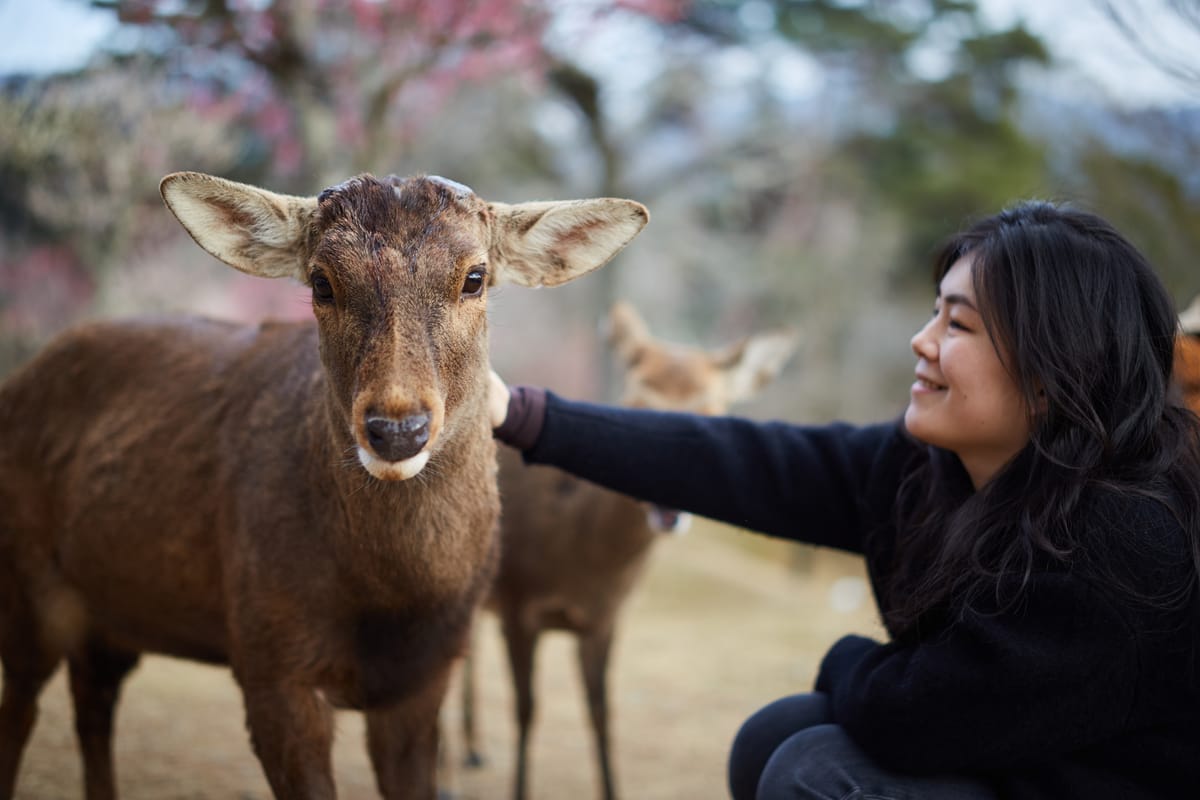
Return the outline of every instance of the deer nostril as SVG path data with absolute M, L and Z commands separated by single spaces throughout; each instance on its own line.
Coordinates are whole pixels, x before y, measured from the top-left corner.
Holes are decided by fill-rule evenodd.
M 410 458 L 420 452 L 429 439 L 429 414 L 425 412 L 411 415 L 399 420 L 388 417 L 372 416 L 366 419 L 366 429 L 368 442 L 377 455 L 384 460 L 395 462 Z

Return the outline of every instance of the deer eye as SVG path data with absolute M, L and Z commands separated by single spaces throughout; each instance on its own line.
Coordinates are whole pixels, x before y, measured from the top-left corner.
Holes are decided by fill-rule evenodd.
M 333 289 L 327 278 L 323 275 L 318 273 L 312 276 L 311 281 L 314 300 L 321 303 L 329 303 L 334 299 Z
M 461 293 L 463 297 L 477 297 L 482 293 L 486 278 L 486 270 L 481 267 L 477 267 L 470 270 L 467 274 L 461 289 Z

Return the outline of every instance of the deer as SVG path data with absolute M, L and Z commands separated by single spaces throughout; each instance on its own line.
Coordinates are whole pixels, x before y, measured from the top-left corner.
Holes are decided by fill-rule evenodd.
M 1183 403 L 1195 413 L 1200 414 L 1200 295 L 1197 295 L 1179 315 L 1180 329 L 1175 342 L 1173 374 L 1175 384 L 1180 392 Z
M 498 565 L 497 455 L 486 407 L 489 369 L 487 298 L 492 285 L 556 286 L 601 267 L 637 235 L 649 219 L 643 204 L 618 198 L 507 204 L 484 201 L 465 185 L 431 175 L 378 178 L 366 172 L 309 197 L 287 195 L 201 173 L 178 171 L 160 181 L 164 203 L 200 247 L 236 270 L 262 277 L 297 279 L 312 290 L 312 320 L 241 325 L 201 318 L 169 317 L 87 322 L 60 335 L 0 385 L 0 653 L 4 677 L 0 714 L 0 798 L 12 798 L 22 751 L 36 720 L 38 694 L 60 661 L 67 661 L 87 800 L 114 798 L 113 719 L 122 681 L 145 652 L 228 665 L 242 696 L 250 742 L 275 798 L 334 798 L 331 761 L 334 710 L 361 709 L 377 788 L 386 799 L 436 796 L 437 718 L 451 671 L 463 654 L 471 621 Z
M 530 736 L 535 713 L 534 664 L 538 637 L 547 630 L 570 631 L 578 640 L 578 662 L 584 685 L 604 799 L 617 798 L 609 735 L 607 672 L 619 612 L 641 575 L 656 541 L 663 535 L 685 531 L 691 517 L 678 511 L 651 506 L 545 466 L 525 464 L 518 450 L 500 448 L 501 560 L 484 607 L 498 615 L 509 661 L 515 698 L 517 731 L 513 798 L 524 800 L 528 793 Z M 753 395 L 780 373 L 799 341 L 793 328 L 777 328 L 712 351 L 654 339 L 646 323 L 629 302 L 617 302 L 608 313 L 608 341 L 623 372 L 623 404 L 632 407 L 719 414 Z M 483 764 L 478 742 L 475 679 L 472 660 L 468 654 L 460 681 L 467 766 Z

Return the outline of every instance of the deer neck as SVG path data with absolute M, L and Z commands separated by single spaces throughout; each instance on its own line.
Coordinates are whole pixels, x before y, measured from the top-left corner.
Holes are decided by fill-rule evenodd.
M 495 448 L 486 411 L 486 383 L 460 404 L 444 428 L 430 461 L 419 474 L 405 481 L 382 481 L 373 477 L 357 462 L 349 421 L 333 399 L 332 392 L 326 392 L 323 438 L 328 447 L 323 458 L 332 504 L 327 510 L 334 555 L 340 571 L 370 598 L 408 590 L 415 579 L 432 595 L 458 592 L 463 584 L 477 580 L 478 565 L 487 561 L 493 544 L 495 520 L 499 513 Z

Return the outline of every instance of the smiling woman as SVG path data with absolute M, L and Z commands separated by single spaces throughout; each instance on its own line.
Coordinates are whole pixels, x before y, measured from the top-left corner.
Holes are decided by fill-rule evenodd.
M 729 758 L 729 787 L 735 800 L 856 796 L 944 798 L 1156 798 L 1186 795 L 1200 783 L 1200 592 L 1200 422 L 1175 402 L 1171 387 L 1176 318 L 1170 298 L 1144 257 L 1102 218 L 1065 207 L 1027 202 L 981 221 L 948 241 L 934 265 L 938 294 L 934 316 L 912 339 L 917 375 L 904 418 L 869 426 L 807 426 L 613 408 L 569 401 L 530 386 L 513 392 L 494 380 L 492 410 L 498 438 L 523 450 L 526 461 L 554 465 L 627 494 L 773 535 L 863 554 L 889 642 L 847 635 L 826 654 L 813 691 L 783 698 L 754 714 L 738 733 Z
M 965 257 L 958 259 L 942 279 L 933 318 L 912 338 L 912 348 L 918 359 L 916 375 L 904 421 L 909 433 L 927 443 L 954 452 L 963 463 L 976 489 L 985 484 L 1029 442 L 1030 414 L 1022 395 L 1000 352 L 984 325 L 975 296 L 972 261 Z

